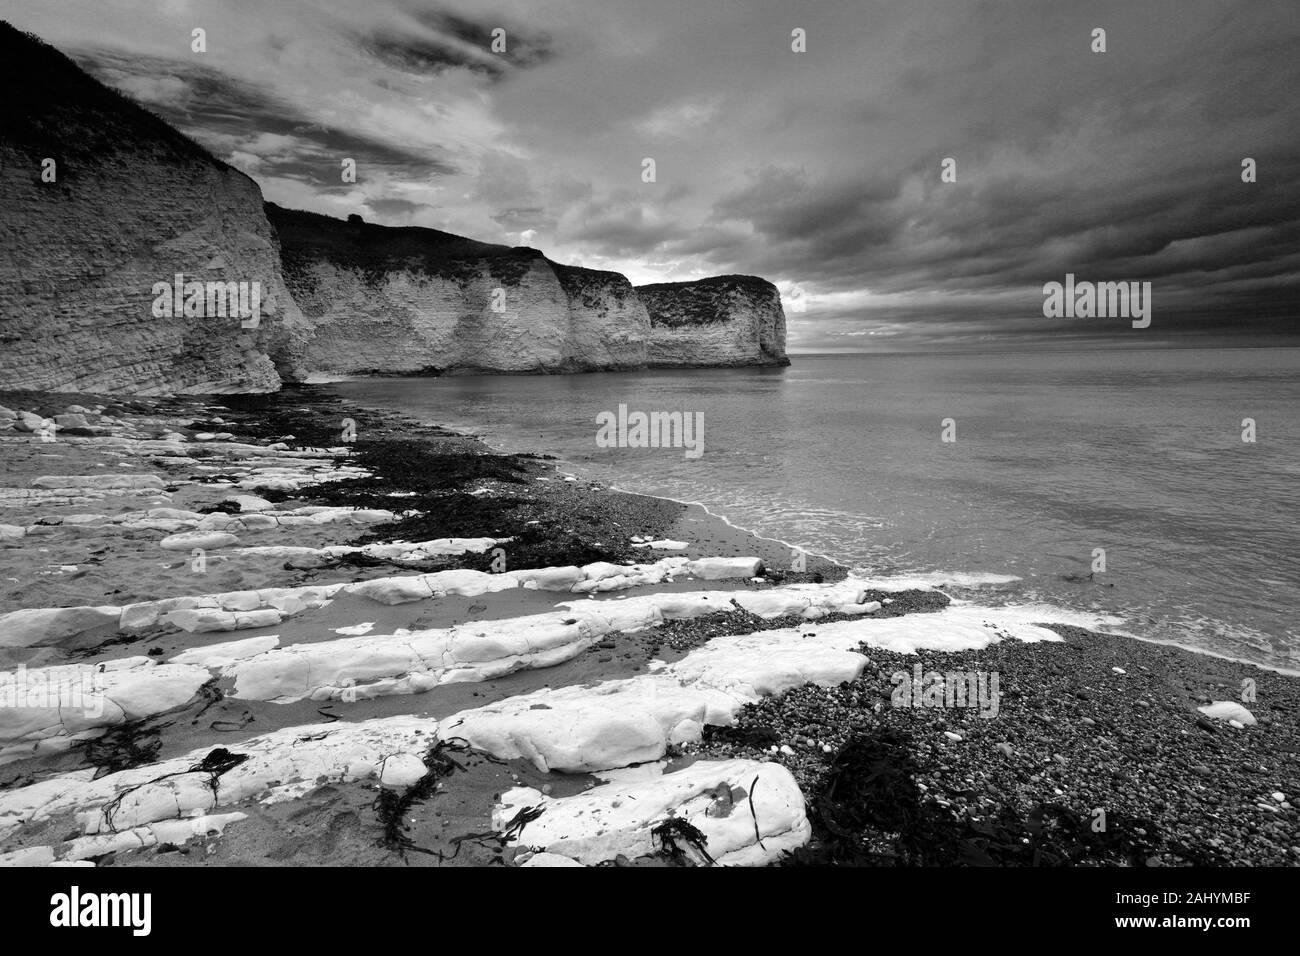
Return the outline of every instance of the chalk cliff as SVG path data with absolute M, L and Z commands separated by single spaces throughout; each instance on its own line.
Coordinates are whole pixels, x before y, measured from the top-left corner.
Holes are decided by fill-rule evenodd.
M 623 275 L 554 264 L 535 249 L 486 244 L 428 228 L 384 226 L 285 209 L 268 203 L 265 209 L 280 238 L 284 276 L 312 331 L 286 341 L 275 357 L 282 366 L 301 366 L 310 378 L 375 373 L 560 372 L 624 369 L 645 366 L 648 315 Z
M 767 365 L 789 365 L 785 350 L 785 318 L 778 290 L 772 283 L 754 276 L 725 275 L 690 282 L 654 284 L 636 287 L 636 292 L 647 309 L 651 323 L 647 362 L 659 367 Z
M 266 211 L 280 238 L 285 281 L 313 331 L 276 355 L 278 365 L 302 368 L 314 379 L 373 373 L 574 372 L 648 367 L 785 365 L 785 318 L 776 286 L 755 276 L 733 276 L 633 287 L 621 274 L 556 264 L 534 249 L 483 243 L 428 228 L 389 227 L 280 208 L 268 202 Z
M 784 318 L 775 288 L 759 278 L 736 276 L 635 288 L 620 274 L 557 264 L 535 249 L 482 243 L 433 229 L 374 225 L 353 216 L 346 221 L 265 204 L 258 185 L 126 97 L 98 82 L 53 48 L 0 22 L 0 230 L 0 388 L 146 394 L 274 391 L 284 381 L 308 381 L 371 373 L 570 372 L 672 366 L 784 364 Z M 238 315 L 217 312 L 210 297 L 193 310 L 159 310 L 158 284 L 171 285 L 178 274 L 182 283 L 257 287 L 261 321 L 253 328 Z
M 271 391 L 281 383 L 267 352 L 272 338 L 300 319 L 281 278 L 276 237 L 264 215 L 259 187 L 252 180 L 216 159 L 155 116 L 91 78 L 58 51 L 0 21 L 0 179 L 0 384 L 7 388 L 149 394 Z M 188 281 L 259 282 L 261 298 L 260 328 L 246 330 L 238 317 L 154 316 L 154 283 L 171 283 L 178 272 Z

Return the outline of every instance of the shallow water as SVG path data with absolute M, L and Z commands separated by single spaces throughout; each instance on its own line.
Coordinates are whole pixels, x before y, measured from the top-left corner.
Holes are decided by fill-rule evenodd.
M 1039 600 L 1122 615 L 1140 636 L 1288 669 L 1300 669 L 1300 633 L 1294 617 L 1300 570 L 1300 349 L 1237 349 L 938 355 L 799 355 L 791 368 L 668 370 L 593 375 L 374 379 L 331 386 L 354 400 L 477 432 L 499 447 L 555 453 L 582 473 L 632 490 L 701 502 L 738 525 L 827 555 L 873 575 L 963 570 L 1020 576 L 980 600 Z M 608 448 L 597 446 L 597 414 L 617 411 L 620 402 L 633 411 L 679 411 L 704 415 L 703 455 L 689 458 L 683 448 Z M 1242 442 L 1242 419 L 1256 421 L 1257 442 Z M 1106 570 L 1087 581 L 1098 548 L 1104 549 Z M 954 419 L 956 441 L 941 441 L 942 421 Z

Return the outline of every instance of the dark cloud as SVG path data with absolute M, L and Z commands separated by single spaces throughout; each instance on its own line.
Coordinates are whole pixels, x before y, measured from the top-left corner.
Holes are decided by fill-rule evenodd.
M 566 212 L 566 235 L 570 242 L 588 247 L 603 256 L 643 257 L 654 253 L 671 241 L 684 239 L 692 233 L 690 227 L 678 219 L 656 213 L 654 206 L 642 194 L 632 190 L 623 189 L 576 204 Z
M 508 67 L 527 69 L 544 63 L 556 55 L 555 40 L 547 32 L 523 26 L 512 18 L 481 12 L 474 18 L 448 10 L 435 8 L 416 10 L 414 16 L 417 21 L 441 36 L 436 43 L 418 43 L 389 40 L 390 50 L 409 50 L 417 62 L 424 56 L 430 56 L 430 67 L 457 65 L 497 75 L 505 74 Z M 495 30 L 504 30 L 504 51 L 499 53 L 491 50 Z M 449 57 L 448 63 L 438 63 L 438 56 Z
M 196 67 L 193 62 L 121 55 L 101 48 L 70 51 L 77 64 L 102 81 L 131 93 L 151 110 L 237 166 L 245 165 L 250 155 L 260 162 L 249 173 L 297 180 L 312 187 L 327 190 L 342 189 L 341 163 L 344 158 L 355 159 L 359 169 L 380 167 L 398 175 L 438 176 L 456 173 L 454 165 L 435 157 L 333 125 L 311 121 L 279 96 L 212 68 Z

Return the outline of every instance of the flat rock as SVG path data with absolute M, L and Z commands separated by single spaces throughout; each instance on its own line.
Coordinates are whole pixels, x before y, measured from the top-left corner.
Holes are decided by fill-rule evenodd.
M 334 722 L 281 729 L 228 746 L 232 752 L 248 758 L 213 780 L 209 773 L 193 769 L 207 758 L 212 747 L 199 748 L 176 758 L 112 773 L 93 779 L 87 771 L 76 771 L 0 792 L 0 838 L 4 838 L 26 823 L 37 823 L 61 815 L 73 815 L 84 835 L 117 832 L 253 799 L 268 802 L 296 799 L 325 784 L 377 778 L 385 761 L 403 752 L 422 757 L 435 740 L 436 721 L 414 715 L 355 722 Z
M 640 782 L 607 784 L 573 796 L 554 799 L 530 788 L 513 788 L 502 795 L 492 814 L 493 828 L 502 833 L 522 809 L 540 809 L 541 814 L 510 839 L 513 846 L 564 857 L 590 866 L 615 860 L 620 855 L 634 860 L 663 851 L 662 842 L 652 831 L 671 817 L 681 818 L 704 834 L 707 854 L 719 865 L 761 866 L 806 843 L 811 835 L 802 793 L 790 772 L 778 763 L 735 760 L 698 762 L 680 770 Z M 708 862 L 694 849 L 686 851 L 698 865 Z
M 43 476 L 33 479 L 31 483 L 33 487 L 44 489 L 85 488 L 104 490 L 122 488 L 135 489 L 165 489 L 165 483 L 161 477 L 148 474 L 102 474 L 100 475 L 65 476 Z
M 0 616 L 0 647 L 28 647 L 55 644 L 96 628 L 108 626 L 117 627 L 121 608 L 110 606 L 83 606 L 70 608 L 21 609 Z
M 218 532 L 193 531 L 169 535 L 160 542 L 160 547 L 169 550 L 190 550 L 196 548 L 207 550 L 213 550 L 232 546 L 238 543 L 239 539 L 233 534 Z

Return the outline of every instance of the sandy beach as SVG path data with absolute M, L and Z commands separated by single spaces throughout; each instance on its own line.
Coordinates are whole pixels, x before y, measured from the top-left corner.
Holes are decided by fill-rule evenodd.
M 1097 865 L 1300 864 L 1294 797 L 1300 778 L 1300 681 L 1270 671 L 1101 632 L 1074 613 L 979 608 L 979 588 L 922 587 L 858 580 L 815 556 L 798 572 L 785 545 L 748 535 L 697 507 L 614 491 L 574 476 L 546 456 L 495 454 L 475 438 L 348 404 L 307 386 L 267 397 L 125 400 L 83 395 L 2 394 L 0 520 L 0 669 L 30 695 L 0 708 L 0 861 L 20 865 L 527 865 L 1076 863 Z M 996 714 L 965 705 L 899 706 L 897 675 L 923 672 L 998 675 Z M 95 700 L 72 715 L 67 700 L 30 698 L 38 674 L 81 679 Z

